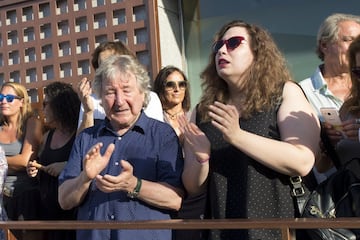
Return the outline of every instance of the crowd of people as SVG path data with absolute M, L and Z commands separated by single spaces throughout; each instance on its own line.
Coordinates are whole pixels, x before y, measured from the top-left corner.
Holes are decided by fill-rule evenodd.
M 300 81 L 294 79 L 283 55 L 267 30 L 258 25 L 240 20 L 234 20 L 224 24 L 215 35 L 208 63 L 200 74 L 202 90 L 200 101 L 192 108 L 190 98 L 190 83 L 184 71 L 176 66 L 164 66 L 152 83 L 147 71 L 138 61 L 135 54 L 122 42 L 104 42 L 97 47 L 92 56 L 92 66 L 96 72 L 94 80 L 83 78 L 76 87 L 58 80 L 45 86 L 43 106 L 44 122 L 32 112 L 26 88 L 19 83 L 5 82 L 0 89 L 0 185 L 2 189 L 0 215 L 2 220 L 75 220 L 118 221 L 185 219 L 225 219 L 292 218 L 300 216 L 290 192 L 291 177 L 302 176 L 305 180 L 305 191 L 309 192 L 346 162 L 360 155 L 360 16 L 336 13 L 326 18 L 318 30 L 316 54 L 322 62 L 311 77 Z M 113 229 L 78 230 L 12 231 L 16 239 L 63 240 L 82 239 L 117 239 L 196 240 L 281 239 L 280 230 L 251 229 L 247 230 L 185 230 L 153 229 L 135 230 Z M 326 122 L 321 110 L 326 107 L 337 110 L 342 123 L 338 127 Z M 309 239 L 305 232 L 297 230 L 297 239 Z M 360 166 L 354 170 L 360 173 Z

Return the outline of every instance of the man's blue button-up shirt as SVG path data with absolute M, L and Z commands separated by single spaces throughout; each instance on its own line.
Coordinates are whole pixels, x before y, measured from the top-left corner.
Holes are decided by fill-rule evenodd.
M 175 132 L 170 125 L 147 117 L 143 112 L 140 117 L 131 129 L 121 136 L 112 130 L 109 122 L 107 119 L 95 126 L 84 130 L 76 139 L 67 164 L 65 168 L 59 177 L 59 185 L 68 179 L 76 178 L 83 169 L 83 161 L 84 157 L 90 148 L 95 144 L 99 142 L 104 143 L 101 152 L 102 155 L 110 143 L 115 143 L 115 149 L 107 166 L 100 174 L 119 175 L 121 172 L 120 160 L 126 160 L 133 166 L 134 176 L 138 177 L 145 180 L 156 182 L 165 182 L 175 187 L 182 188 L 181 176 L 183 168 L 183 163 L 182 150 Z M 110 193 L 104 193 L 97 188 L 93 179 L 86 197 L 78 208 L 78 220 L 121 221 L 148 220 L 161 220 L 170 219 L 170 212 L 147 204 L 141 200 L 128 198 L 126 192 L 122 191 Z M 107 239 L 136 240 L 142 239 L 171 240 L 171 230 L 77 230 L 77 239 L 99 239 L 103 240 Z

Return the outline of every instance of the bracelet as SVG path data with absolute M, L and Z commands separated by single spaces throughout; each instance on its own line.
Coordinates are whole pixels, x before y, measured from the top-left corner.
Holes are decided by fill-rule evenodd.
M 205 160 L 200 160 L 197 158 L 196 157 L 197 162 L 201 164 L 204 164 L 208 162 L 210 158 L 208 158 Z
M 142 180 L 139 178 L 137 178 L 137 182 L 136 186 L 132 192 L 128 192 L 127 195 L 129 198 L 134 199 L 138 197 L 142 184 Z

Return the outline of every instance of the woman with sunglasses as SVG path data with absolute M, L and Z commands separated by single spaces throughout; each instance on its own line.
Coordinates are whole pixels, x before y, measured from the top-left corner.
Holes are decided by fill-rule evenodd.
M 249 219 L 270 218 L 293 218 L 296 212 L 289 186 L 291 176 L 306 176 L 312 169 L 318 149 L 320 126 L 318 119 L 299 86 L 293 81 L 286 64 L 285 60 L 267 31 L 255 25 L 237 19 L 224 25 L 216 35 L 208 65 L 201 74 L 203 93 L 189 124 L 184 117 L 179 120 L 184 136 L 185 166 L 184 164 L 183 181 L 186 188 L 191 193 L 206 191 L 209 199 L 204 217 L 214 219 L 239 218 Z M 281 239 L 281 233 L 277 230 L 253 230 L 210 230 L 208 239 Z
M 183 71 L 176 67 L 169 65 L 160 70 L 154 82 L 154 91 L 159 97 L 162 104 L 164 121 L 170 124 L 177 134 L 182 143 L 182 138 L 179 126 L 178 117 L 182 115 L 188 116 L 188 113 L 190 109 L 190 87 L 189 82 Z M 203 217 L 205 195 L 203 194 L 198 195 L 186 196 L 183 201 L 181 208 L 175 217 L 175 218 L 188 219 L 199 219 Z M 176 230 L 174 233 L 174 239 L 198 240 L 201 235 L 201 231 L 195 230 Z
M 185 114 L 190 110 L 190 90 L 189 83 L 185 75 L 179 68 L 172 66 L 166 66 L 160 70 L 154 82 L 154 92 L 159 96 L 162 106 L 163 110 L 163 114 L 165 122 L 169 123 L 174 129 L 180 138 L 180 134 L 179 125 L 177 119 L 178 116 Z
M 36 159 L 41 141 L 42 127 L 40 120 L 32 112 L 28 94 L 24 86 L 20 84 L 11 82 L 6 82 L 1 86 L 0 93 L 0 146 L 4 149 L 8 164 L 8 174 L 4 186 L 4 207 L 10 220 L 38 220 L 38 214 L 39 192 L 37 179 L 31 178 L 27 175 L 26 168 L 28 161 Z M 17 239 L 39 239 L 39 231 L 25 231 L 15 230 L 13 233 Z
M 78 115 L 81 103 L 77 94 L 70 84 L 56 81 L 46 86 L 44 90 L 45 96 L 43 103 L 43 109 L 46 127 L 50 130 L 44 134 L 42 148 L 38 161 L 30 161 L 27 168 L 29 176 L 34 177 L 38 177 L 40 185 L 41 199 L 41 211 L 40 220 L 76 220 L 76 208 L 69 210 L 62 210 L 58 202 L 58 177 L 65 166 L 69 157 L 76 135 Z M 76 231 L 72 230 L 48 230 L 44 232 L 44 239 L 49 240 L 69 240 L 76 239 Z

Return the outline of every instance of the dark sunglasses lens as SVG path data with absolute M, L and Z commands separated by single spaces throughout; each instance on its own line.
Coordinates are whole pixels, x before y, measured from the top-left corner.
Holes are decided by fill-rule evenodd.
M 184 80 L 183 82 L 179 82 L 179 88 L 184 89 L 186 88 L 187 84 Z
M 0 102 L 2 102 L 5 96 L 2 94 L 0 94 Z
M 360 77 L 360 68 L 356 68 L 352 69 L 352 71 L 359 79 Z
M 231 50 L 232 50 L 238 47 L 240 44 L 242 40 L 243 39 L 236 37 L 234 37 L 227 40 L 227 48 Z
M 176 84 L 177 83 L 173 82 L 169 81 L 171 82 L 166 82 L 165 87 L 165 88 L 170 89 L 174 89 L 176 85 Z
M 224 45 L 224 41 L 223 40 L 219 40 L 218 42 L 217 40 L 213 46 L 213 50 L 216 54 L 218 52 L 220 48 Z
M 12 103 L 10 102 L 14 102 L 13 101 L 15 97 L 16 96 L 10 95 L 6 95 L 6 98 L 7 102 Z

